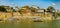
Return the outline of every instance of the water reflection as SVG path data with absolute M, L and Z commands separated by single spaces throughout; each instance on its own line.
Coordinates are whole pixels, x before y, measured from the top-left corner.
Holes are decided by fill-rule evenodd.
M 26 22 L 21 23 L 23 22 L 16 22 L 12 23 L 11 21 L 11 23 L 7 22 L 3 23 L 0 22 L 0 28 L 60 28 L 60 21 L 56 21 L 46 22 L 29 22 L 29 24 L 27 20 Z

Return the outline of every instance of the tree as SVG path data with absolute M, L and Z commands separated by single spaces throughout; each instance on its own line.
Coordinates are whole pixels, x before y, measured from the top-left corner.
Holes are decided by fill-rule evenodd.
M 3 12 L 7 12 L 7 10 L 3 7 L 5 6 L 0 6 L 0 11 Z
M 13 7 L 11 7 L 11 10 L 13 10 L 13 12 L 16 12 L 15 8 L 14 10 Z
M 46 9 L 49 11 L 46 11 L 52 13 L 54 18 L 56 19 L 57 18 L 56 9 L 55 11 L 54 7 L 50 6 Z
M 54 7 L 50 6 L 47 8 L 47 12 L 51 12 L 55 11 Z

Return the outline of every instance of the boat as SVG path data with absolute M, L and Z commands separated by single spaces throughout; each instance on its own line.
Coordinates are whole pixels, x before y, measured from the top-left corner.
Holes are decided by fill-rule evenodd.
M 42 22 L 44 21 L 40 19 L 42 18 L 33 18 L 33 21 L 36 22 Z

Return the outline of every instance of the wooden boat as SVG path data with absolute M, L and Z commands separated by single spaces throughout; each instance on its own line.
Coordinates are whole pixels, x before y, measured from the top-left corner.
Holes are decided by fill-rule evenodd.
M 42 18 L 33 18 L 33 21 L 36 22 L 42 22 L 44 21 L 40 19 Z

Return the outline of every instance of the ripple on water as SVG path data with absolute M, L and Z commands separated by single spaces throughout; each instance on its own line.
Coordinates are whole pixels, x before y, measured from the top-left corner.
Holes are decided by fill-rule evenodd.
M 56 21 L 46 22 L 48 23 L 44 22 L 34 22 L 30 21 L 32 22 L 28 21 L 24 21 L 26 22 L 21 23 L 23 22 L 6 22 L 4 23 L 0 22 L 0 28 L 60 28 L 60 21 Z

